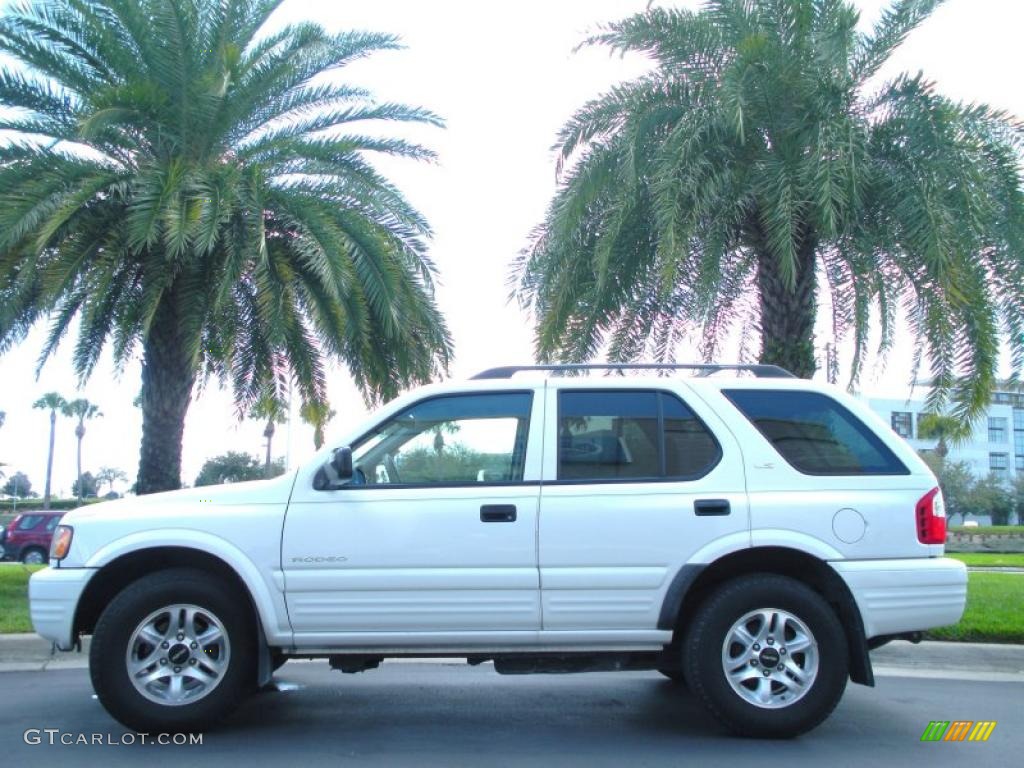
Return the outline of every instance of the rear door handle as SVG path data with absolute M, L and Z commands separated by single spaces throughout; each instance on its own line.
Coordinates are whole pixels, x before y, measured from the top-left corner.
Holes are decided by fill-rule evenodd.
M 489 504 L 480 506 L 480 520 L 483 522 L 514 522 L 517 518 L 517 509 L 515 505 L 507 504 Z
M 729 500 L 724 499 L 702 499 L 694 501 L 694 511 L 697 516 L 720 516 L 729 515 L 731 511 Z

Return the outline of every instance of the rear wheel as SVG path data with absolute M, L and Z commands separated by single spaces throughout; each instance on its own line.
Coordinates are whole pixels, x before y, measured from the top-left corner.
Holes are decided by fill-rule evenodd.
M 684 641 L 684 669 L 690 685 L 719 719 L 741 735 L 772 738 L 792 737 L 816 727 L 832 712 L 843 694 L 848 674 L 848 650 L 844 630 L 829 604 L 814 590 L 794 579 L 773 574 L 754 574 L 728 581 L 711 594 L 697 611 Z
M 90 675 L 99 700 L 118 721 L 131 728 L 144 731 L 178 732 L 204 730 L 234 709 L 254 676 L 255 625 L 247 604 L 231 587 L 209 573 L 191 569 L 170 569 L 148 575 L 124 589 L 106 608 L 96 625 L 90 650 Z
M 47 554 L 43 549 L 35 547 L 31 547 L 26 549 L 21 553 L 20 558 L 21 562 L 27 565 L 38 565 L 47 563 Z

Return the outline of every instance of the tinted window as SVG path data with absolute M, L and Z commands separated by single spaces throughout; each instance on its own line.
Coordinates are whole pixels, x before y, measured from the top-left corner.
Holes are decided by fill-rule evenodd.
M 356 470 L 355 484 L 375 485 L 423 485 L 510 482 L 522 482 L 532 397 L 531 393 L 495 393 L 445 396 L 427 400 L 412 406 L 382 424 L 353 447 L 353 463 Z
M 830 397 L 813 392 L 757 390 L 723 390 L 723 392 L 772 444 L 781 456 L 796 469 L 806 474 L 825 475 L 908 474 L 908 470 L 885 444 L 865 425 L 844 407 Z
M 661 400 L 663 409 L 666 463 L 666 474 L 670 477 L 680 477 L 701 475 L 710 469 L 717 461 L 719 454 L 719 446 L 706 427 L 686 405 L 677 398 L 663 393 Z
M 667 393 L 644 391 L 564 391 L 559 394 L 559 441 L 558 480 L 624 480 L 690 478 L 705 474 L 717 460 L 720 451 L 713 437 L 688 407 L 677 398 Z
M 57 526 L 60 523 L 61 517 L 57 516 L 51 516 L 46 523 L 45 530 L 51 533 Z
M 36 527 L 42 520 L 44 516 L 38 515 L 26 515 L 18 522 L 17 530 L 24 531 L 30 530 Z

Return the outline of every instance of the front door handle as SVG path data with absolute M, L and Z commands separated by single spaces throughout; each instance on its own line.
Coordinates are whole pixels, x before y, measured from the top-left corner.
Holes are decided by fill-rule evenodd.
M 515 505 L 507 504 L 489 504 L 480 506 L 480 520 L 483 522 L 514 522 L 517 518 L 517 509 Z
M 729 501 L 725 499 L 702 499 L 694 501 L 694 511 L 697 516 L 722 516 L 729 515 L 731 510 Z

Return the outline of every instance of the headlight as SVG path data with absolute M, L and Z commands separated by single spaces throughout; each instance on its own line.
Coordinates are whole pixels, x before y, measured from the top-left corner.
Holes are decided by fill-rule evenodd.
M 58 525 L 55 529 L 51 543 L 50 554 L 50 559 L 54 559 L 59 561 L 65 558 L 69 552 L 72 541 L 73 533 L 73 527 L 64 525 Z

